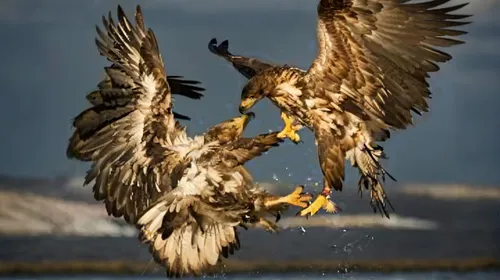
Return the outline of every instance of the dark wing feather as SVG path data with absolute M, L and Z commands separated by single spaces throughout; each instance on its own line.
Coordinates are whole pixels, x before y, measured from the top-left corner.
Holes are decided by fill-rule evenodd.
M 412 123 L 411 111 L 420 113 L 428 110 L 427 99 L 431 94 L 426 79 L 430 73 L 438 70 L 437 62 L 444 62 L 451 59 L 450 55 L 435 48 L 455 45 L 463 43 L 450 37 L 467 33 L 453 28 L 468 23 L 459 20 L 469 17 L 465 15 L 454 15 L 449 13 L 462 8 L 465 4 L 442 8 L 437 7 L 451 0 L 432 0 L 422 3 L 415 3 L 411 1 L 391 0 L 321 0 L 318 6 L 318 20 L 317 31 L 319 50 L 318 55 L 308 71 L 306 88 L 309 94 L 327 96 L 336 103 L 339 94 L 352 98 L 381 121 L 394 128 L 404 128 Z
M 170 86 L 172 94 L 184 96 L 193 99 L 200 99 L 204 96 L 202 92 L 206 89 L 195 85 L 201 84 L 201 82 L 193 80 L 186 80 L 181 76 L 173 76 L 171 75 L 167 77 L 167 81 Z
M 228 49 L 229 45 L 227 40 L 223 41 L 221 44 L 217 45 L 217 40 L 214 38 L 212 38 L 208 45 L 209 50 L 213 53 L 223 58 L 227 61 L 232 64 L 235 69 L 248 79 L 250 79 L 257 74 L 267 69 L 278 66 L 278 65 L 271 64 L 263 61 L 257 58 L 247 57 L 235 55 L 231 54 Z
M 229 144 L 227 148 L 225 149 L 224 156 L 229 157 L 234 160 L 239 165 L 243 165 L 248 161 L 263 154 L 273 147 L 277 147 L 283 140 L 277 137 L 278 132 L 271 132 L 273 133 L 263 134 L 259 135 L 253 138 L 241 138 Z
M 101 103 L 81 113 L 74 121 L 75 130 L 68 147 L 68 155 L 84 160 L 91 160 L 93 164 L 86 177 L 85 184 L 94 183 L 93 191 L 97 200 L 104 200 L 108 213 L 116 217 L 124 216 L 126 221 L 134 223 L 138 217 L 158 195 L 170 189 L 170 181 L 166 178 L 178 159 L 172 153 L 164 149 L 164 144 L 168 137 L 183 132 L 183 128 L 174 120 L 170 90 L 156 39 L 153 32 L 145 29 L 140 8 L 137 7 L 136 17 L 137 25 L 133 26 L 126 17 L 121 7 L 118 5 L 118 25 L 114 24 L 112 17 L 103 18 L 105 32 L 97 28 L 99 37 L 96 42 L 99 52 L 113 64 L 105 68 L 108 81 L 100 87 Z

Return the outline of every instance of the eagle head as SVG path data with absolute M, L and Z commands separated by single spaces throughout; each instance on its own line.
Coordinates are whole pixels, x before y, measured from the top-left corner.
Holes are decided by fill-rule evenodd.
M 266 77 L 258 75 L 249 80 L 249 81 L 244 87 L 242 91 L 240 105 L 239 110 L 242 114 L 251 108 L 260 100 L 265 97 L 274 90 L 275 86 L 272 82 L 271 84 Z
M 227 143 L 234 140 L 239 139 L 242 135 L 247 125 L 256 115 L 252 112 L 248 112 L 239 116 L 225 121 L 213 126 L 209 128 L 205 134 L 205 140 L 208 142 L 214 141 L 218 141 L 222 143 Z

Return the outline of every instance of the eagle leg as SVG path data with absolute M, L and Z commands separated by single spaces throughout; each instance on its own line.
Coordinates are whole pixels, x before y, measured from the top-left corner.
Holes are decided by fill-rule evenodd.
M 322 191 L 316 198 L 313 203 L 312 203 L 306 208 L 297 213 L 297 215 L 304 216 L 308 217 L 309 215 L 312 216 L 316 214 L 320 209 L 324 209 L 327 213 L 333 213 L 340 212 L 341 208 L 336 204 L 332 201 L 330 200 L 330 196 L 331 190 L 329 187 L 325 186 Z
M 300 137 L 297 132 L 297 131 L 301 129 L 303 127 L 299 124 L 295 124 L 295 118 L 291 116 L 290 116 L 284 112 L 281 112 L 281 119 L 284 121 L 285 125 L 284 129 L 276 136 L 279 138 L 288 138 L 296 144 L 301 143 Z
M 274 207 L 278 205 L 286 204 L 296 206 L 303 208 L 309 207 L 308 206 L 308 204 L 312 198 L 312 194 L 305 193 L 303 192 L 304 188 L 304 187 L 300 185 L 298 186 L 297 186 L 293 192 L 285 196 L 267 200 L 265 203 L 265 208 L 270 208 Z

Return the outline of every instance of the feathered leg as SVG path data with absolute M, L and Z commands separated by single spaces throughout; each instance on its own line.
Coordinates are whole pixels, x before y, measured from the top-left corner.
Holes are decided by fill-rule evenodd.
M 332 189 L 325 184 L 325 185 L 322 191 L 316 198 L 308 207 L 303 209 L 296 214 L 302 216 L 306 216 L 306 217 L 315 215 L 320 209 L 324 209 L 328 213 L 336 213 L 341 211 L 341 208 L 330 199 L 330 196 Z
M 363 189 L 370 191 L 370 204 L 374 212 L 379 212 L 389 218 L 389 214 L 387 210 L 388 205 L 394 212 L 394 209 L 387 196 L 382 185 L 385 180 L 386 175 L 393 180 L 396 181 L 394 177 L 387 172 L 380 164 L 380 158 L 387 158 L 381 146 L 372 147 L 364 144 L 362 148 L 358 147 L 351 150 L 347 153 L 347 158 L 350 159 L 353 166 L 358 168 L 360 175 L 360 179 L 358 183 L 359 188 L 358 193 L 362 196 Z

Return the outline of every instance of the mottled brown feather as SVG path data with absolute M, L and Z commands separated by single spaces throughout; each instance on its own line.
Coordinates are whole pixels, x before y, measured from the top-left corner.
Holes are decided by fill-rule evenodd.
M 238 165 L 242 165 L 256 157 L 257 157 L 268 151 L 270 149 L 279 145 L 284 140 L 277 137 L 278 133 L 273 131 L 272 133 L 262 134 L 257 136 L 253 138 L 241 138 L 234 142 L 230 144 L 227 150 L 225 150 L 225 156 L 231 157 L 235 158 Z
M 133 26 L 119 5 L 118 10 L 118 25 L 114 22 L 110 14 L 107 19 L 103 17 L 104 31 L 97 27 L 98 38 L 96 42 L 99 52 L 113 64 L 105 68 L 106 74 L 105 79 L 99 83 L 99 97 L 91 102 L 94 106 L 86 110 L 76 117 L 73 124 L 76 129 L 70 141 L 67 151 L 68 156 L 94 162 L 85 179 L 86 184 L 94 182 L 95 199 L 104 200 L 109 214 L 118 217 L 123 216 L 127 222 L 134 224 L 137 218 L 159 194 L 170 189 L 170 181 L 162 174 L 169 174 L 168 170 L 174 166 L 177 160 L 175 156 L 168 156 L 168 152 L 160 144 L 168 135 L 173 136 L 183 129 L 173 118 L 171 94 L 158 44 L 153 32 L 145 29 L 139 6 L 136 13 L 136 26 Z M 162 163 L 151 166 L 149 162 Z
M 259 73 L 267 69 L 278 66 L 278 65 L 268 63 L 260 59 L 252 57 L 246 57 L 232 54 L 229 50 L 229 44 L 228 40 L 226 40 L 217 45 L 217 40 L 214 38 L 210 40 L 208 45 L 208 49 L 214 54 L 223 58 L 227 61 L 241 74 L 248 79 L 250 79 Z
M 413 123 L 411 112 L 424 112 L 428 110 L 427 99 L 431 94 L 426 79 L 429 73 L 439 69 L 435 62 L 444 62 L 451 59 L 450 55 L 433 47 L 446 47 L 463 43 L 462 42 L 445 36 L 458 36 L 467 32 L 447 28 L 468 24 L 459 20 L 469 17 L 465 15 L 448 14 L 462 8 L 465 4 L 437 9 L 433 9 L 450 1 L 448 0 L 433 0 L 423 3 L 413 3 L 409 1 L 391 0 L 321 0 L 318 5 L 318 24 L 317 31 L 319 50 L 318 55 L 308 71 L 307 78 L 307 89 L 312 95 L 329 96 L 335 101 L 334 94 L 340 93 L 352 98 L 390 127 L 402 129 Z

